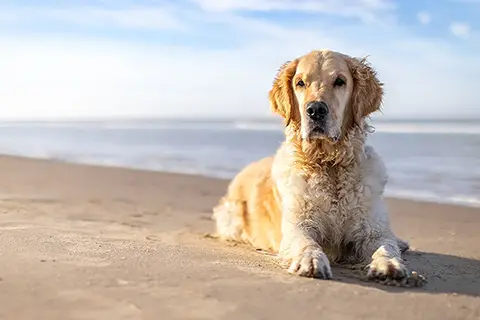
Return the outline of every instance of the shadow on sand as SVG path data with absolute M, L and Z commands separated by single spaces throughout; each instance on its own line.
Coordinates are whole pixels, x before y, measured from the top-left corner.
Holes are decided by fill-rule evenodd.
M 367 270 L 353 270 L 346 267 L 342 267 L 333 265 L 332 270 L 334 277 L 332 281 L 336 281 L 349 284 L 371 287 L 384 291 L 395 293 L 400 293 L 410 291 L 414 292 L 439 293 L 466 295 L 480 297 L 480 260 L 466 258 L 450 255 L 428 252 L 408 250 L 402 256 L 410 273 L 414 271 L 423 276 L 427 279 L 427 283 L 419 287 L 412 286 L 403 287 L 391 286 L 371 281 L 366 278 Z M 230 243 L 229 248 L 231 245 L 245 254 L 253 249 L 247 245 L 234 243 Z M 216 237 L 207 236 L 221 247 L 225 246 L 225 243 L 218 243 Z M 269 260 L 278 262 L 273 254 L 267 254 Z M 262 253 L 257 250 L 256 252 L 266 258 L 265 253 Z M 278 263 L 273 263 L 279 268 Z
M 344 283 L 358 284 L 371 287 L 390 292 L 421 291 L 429 293 L 442 293 L 467 295 L 480 297 L 480 261 L 478 260 L 442 254 L 418 251 L 408 251 L 403 256 L 409 270 L 417 272 L 426 277 L 428 282 L 423 287 L 400 287 L 388 286 L 368 281 L 365 276 L 365 271 L 355 270 L 355 271 L 334 266 L 333 271 L 336 275 L 335 279 Z

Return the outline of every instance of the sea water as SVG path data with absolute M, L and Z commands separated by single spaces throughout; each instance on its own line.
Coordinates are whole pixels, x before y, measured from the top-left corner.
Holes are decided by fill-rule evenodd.
M 243 167 L 251 162 L 273 154 L 284 138 L 281 124 L 277 119 L 247 120 L 179 120 L 166 119 L 162 120 L 130 120 L 39 122 L 0 122 L 0 153 L 78 163 L 105 165 L 202 175 L 230 179 Z M 387 196 L 437 202 L 446 202 L 480 207 L 480 121 L 443 121 L 423 120 L 419 121 L 372 121 L 375 131 L 368 139 L 368 143 L 374 146 L 383 158 L 387 166 L 390 178 L 386 188 Z

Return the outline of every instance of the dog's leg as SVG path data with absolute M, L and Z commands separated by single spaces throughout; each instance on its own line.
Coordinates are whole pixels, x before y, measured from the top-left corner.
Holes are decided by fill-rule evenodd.
M 405 240 L 401 239 L 402 238 L 397 237 L 397 243 L 401 252 L 402 253 L 403 253 L 410 249 L 409 243 Z
M 300 176 L 294 176 L 286 183 L 280 183 L 282 198 L 282 238 L 278 255 L 288 267 L 288 272 L 302 276 L 331 279 L 332 275 L 330 264 L 328 259 L 322 248 L 318 242 L 318 236 L 322 229 L 320 224 L 312 219 L 308 219 L 308 214 L 302 212 L 303 208 L 303 198 L 306 182 Z
M 366 241 L 364 249 L 367 254 L 371 254 L 371 261 L 368 267 L 367 277 L 371 279 L 384 280 L 401 280 L 407 277 L 408 275 L 407 269 L 401 257 L 401 251 L 397 244 L 397 240 L 393 234 L 387 235 L 381 237 L 370 239 Z
M 387 279 L 401 279 L 407 277 L 407 270 L 401 258 L 401 253 L 408 250 L 409 246 L 407 242 L 395 236 L 390 227 L 390 220 L 386 205 L 383 198 L 384 189 L 388 179 L 388 176 L 385 165 L 380 157 L 375 151 L 373 147 L 366 146 L 365 151 L 366 158 L 363 164 L 364 185 L 369 189 L 371 194 L 372 206 L 370 211 L 366 220 L 362 221 L 351 234 L 353 234 L 355 239 L 351 239 L 353 243 L 360 243 L 360 252 L 357 252 L 365 259 L 372 259 L 369 265 L 368 278 Z
M 373 214 L 357 226 L 356 230 L 352 234 L 356 234 L 356 239 L 351 239 L 358 243 L 357 249 L 359 255 L 366 259 L 370 259 L 367 276 L 371 279 L 384 280 L 402 280 L 408 276 L 407 269 L 401 257 L 401 252 L 406 248 L 399 246 L 399 240 L 392 231 L 385 219 L 379 218 L 388 214 L 383 199 L 380 197 L 375 200 L 374 210 Z
M 283 237 L 280 245 L 279 256 L 288 268 L 288 273 L 295 274 L 302 276 L 328 279 L 332 279 L 332 273 L 329 261 L 322 248 L 307 231 L 309 227 L 307 224 L 299 221 L 294 222 L 287 219 L 283 219 L 282 224 L 282 229 Z M 284 213 L 288 216 L 292 216 L 292 214 Z

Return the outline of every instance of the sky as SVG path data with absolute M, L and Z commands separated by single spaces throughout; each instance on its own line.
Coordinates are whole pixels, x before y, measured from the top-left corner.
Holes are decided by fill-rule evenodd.
M 69 0 L 0 0 L 0 119 L 102 117 L 269 117 L 268 93 L 280 64 L 316 49 L 329 49 L 360 57 L 367 56 L 386 88 L 382 117 L 393 118 L 451 118 L 480 117 L 478 98 L 480 67 L 480 0 L 183 0 L 163 1 L 159 0 Z

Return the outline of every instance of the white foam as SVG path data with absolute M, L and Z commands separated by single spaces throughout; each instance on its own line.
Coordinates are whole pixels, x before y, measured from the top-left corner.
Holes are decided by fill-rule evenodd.
M 284 129 L 283 128 L 280 124 L 276 123 L 268 122 L 234 122 L 233 126 L 237 129 L 243 130 L 262 131 L 281 131 Z
M 480 123 L 464 122 L 411 122 L 406 121 L 402 122 L 373 122 L 372 124 L 376 132 L 391 133 L 399 133 L 436 134 L 459 134 L 480 135 Z M 233 123 L 234 128 L 241 130 L 264 131 L 283 131 L 283 127 L 281 123 L 272 121 L 239 121 Z
M 415 123 L 409 122 L 387 123 L 373 123 L 373 126 L 376 132 L 395 133 L 401 133 L 446 134 L 469 134 L 476 135 L 480 134 L 480 123 L 464 123 L 456 122 L 448 123 L 450 122 L 438 123 Z
M 432 192 L 415 190 L 389 190 L 388 187 L 385 193 L 388 197 L 400 199 L 413 200 L 445 204 L 453 204 L 472 207 L 480 207 L 480 198 L 475 197 L 466 195 L 456 195 L 444 196 L 436 194 Z
M 89 121 L 37 121 L 0 122 L 0 127 L 28 127 L 71 128 L 95 128 L 100 129 L 123 130 L 162 129 L 205 129 L 226 130 L 230 129 L 260 131 L 283 131 L 283 126 L 280 120 L 276 119 L 268 120 L 223 121 L 207 120 L 190 121 L 174 120 L 151 120 L 145 119 L 141 120 L 119 120 Z M 372 124 L 376 132 L 392 133 L 445 134 L 463 134 L 480 135 L 480 122 L 461 122 L 457 121 L 447 122 L 433 122 L 427 121 L 423 122 L 401 121 L 397 122 L 373 121 Z

